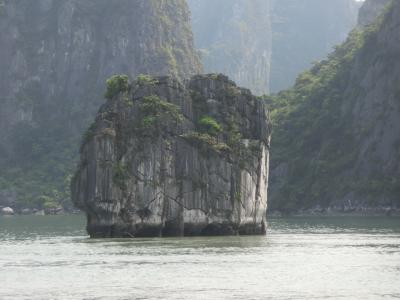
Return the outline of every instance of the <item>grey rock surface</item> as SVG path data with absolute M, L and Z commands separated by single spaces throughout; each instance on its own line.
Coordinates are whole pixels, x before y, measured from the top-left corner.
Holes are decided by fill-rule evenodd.
M 8 207 L 5 207 L 1 209 L 1 214 L 4 215 L 14 215 L 14 210 L 12 208 Z

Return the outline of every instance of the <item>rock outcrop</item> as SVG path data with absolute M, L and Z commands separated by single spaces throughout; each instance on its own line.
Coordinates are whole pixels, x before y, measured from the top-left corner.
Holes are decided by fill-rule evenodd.
M 73 202 L 87 214 L 87 230 L 91 237 L 187 236 L 200 235 L 264 234 L 266 227 L 266 220 L 270 127 L 270 123 L 265 104 L 246 89 L 239 88 L 224 75 L 196 75 L 182 84 L 170 77 L 152 78 L 148 76 L 141 76 L 129 86 L 125 76 L 114 77 L 108 81 L 107 103 L 101 107 L 95 121 L 88 131 L 81 147 L 81 162 L 72 183 Z
M 2 216 L 3 215 L 14 215 L 14 210 L 12 208 L 8 207 L 3 207 L 5 208 L 2 208 L 0 212 Z
M 353 31 L 347 41 L 336 49 L 329 57 L 298 77 L 295 87 L 279 94 L 272 102 L 276 124 L 271 155 L 270 207 L 290 211 L 319 207 L 326 211 L 361 213 L 400 213 L 400 40 L 400 1 L 392 1 L 387 10 L 371 24 Z
M 113 74 L 126 73 L 133 77 L 143 73 L 157 75 L 173 75 L 183 79 L 202 70 L 193 45 L 188 7 L 184 0 L 170 0 L 166 1 L 150 0 L 2 0 L 0 18 L 0 131 L 0 190 L 17 191 L 17 200 L 34 203 L 38 197 L 44 195 L 58 200 L 69 199 L 65 187 L 78 157 L 77 150 L 81 134 L 95 115 L 102 98 L 105 80 Z

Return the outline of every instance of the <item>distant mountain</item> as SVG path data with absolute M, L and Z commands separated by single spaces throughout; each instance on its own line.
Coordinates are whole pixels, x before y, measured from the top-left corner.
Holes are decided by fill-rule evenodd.
M 293 84 L 297 75 L 310 66 L 311 62 L 321 59 L 329 53 L 334 45 L 344 41 L 350 31 L 356 25 L 359 3 L 353 0 L 228 0 L 187 0 L 191 9 L 196 47 L 200 49 L 203 62 L 206 72 L 224 72 L 235 80 L 238 84 L 250 88 L 255 94 L 264 94 L 270 91 L 275 92 L 288 87 Z
M 2 133 L 0 137 L 0 207 L 2 200 L 23 202 L 35 205 L 44 201 L 55 202 L 68 199 L 69 179 L 78 157 L 79 144 L 82 133 L 92 119 L 102 101 L 106 78 L 116 73 L 125 73 L 133 78 L 142 73 L 157 75 L 174 75 L 181 78 L 197 73 L 202 69 L 194 49 L 187 4 L 184 0 L 157 1 L 153 0 L 88 0 L 84 1 L 66 0 L 3 0 L 0 16 L 0 129 Z
M 222 72 L 228 75 L 241 86 L 249 88 L 256 94 L 266 94 L 269 90 L 272 46 L 271 9 L 271 0 L 265 0 L 192 0 L 188 0 L 192 15 L 193 30 L 195 38 L 196 47 L 200 49 L 203 64 L 206 72 Z

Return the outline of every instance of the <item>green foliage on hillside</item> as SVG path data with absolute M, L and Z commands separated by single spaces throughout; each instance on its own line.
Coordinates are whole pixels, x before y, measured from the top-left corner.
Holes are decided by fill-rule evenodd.
M 21 145 L 20 151 L 24 154 L 22 159 L 17 163 L 9 161 L 7 166 L 0 166 L 0 190 L 18 191 L 17 198 L 17 206 L 25 207 L 40 208 L 45 209 L 47 205 L 42 201 L 45 197 L 52 200 L 45 202 L 50 203 L 50 202 L 72 207 L 70 200 L 70 182 L 74 167 L 76 155 L 76 152 L 71 145 L 76 145 L 80 142 L 67 138 L 62 142 L 54 143 L 51 132 L 36 132 L 32 130 L 29 135 L 24 134 L 24 146 Z
M 352 166 L 360 152 L 357 140 L 362 138 L 351 130 L 353 100 L 365 91 L 351 80 L 351 70 L 356 61 L 375 47 L 377 33 L 386 19 L 382 17 L 363 31 L 358 29 L 354 30 L 343 44 L 335 48 L 334 52 L 325 60 L 314 65 L 310 70 L 303 73 L 298 77 L 294 87 L 271 97 L 265 97 L 270 109 L 274 128 L 271 155 L 271 169 L 280 168 L 286 175 L 274 177 L 271 184 L 275 189 L 270 207 L 289 210 L 310 207 L 317 204 L 326 205 L 332 200 L 341 199 L 348 193 L 353 192 L 364 195 L 369 193 L 372 185 L 377 193 L 390 193 L 398 188 L 398 181 L 394 178 L 385 178 L 377 174 L 376 178 L 365 180 L 350 180 L 345 176 L 346 170 Z
M 129 79 L 127 75 L 114 75 L 106 81 L 106 83 L 107 89 L 105 94 L 105 98 L 110 99 L 111 99 L 118 94 L 122 92 L 127 92 L 129 88 Z
M 57 123 L 53 122 L 51 126 L 45 126 L 49 111 L 54 108 L 40 102 L 41 98 L 31 91 L 28 96 L 35 100 L 35 111 L 37 120 L 45 120 L 38 124 L 22 123 L 15 127 L 12 131 L 14 151 L 14 155 L 19 160 L 9 159 L 0 166 L 0 190 L 17 191 L 17 207 L 48 208 L 50 203 L 61 205 L 72 208 L 70 200 L 70 183 L 77 161 L 79 144 L 84 145 L 94 136 L 94 123 L 87 129 L 82 138 L 76 133 L 72 134 L 67 127 L 73 122 L 87 123 L 87 120 L 81 118 L 83 114 L 72 115 L 65 107 L 66 113 L 65 118 Z M 118 75 L 111 78 L 107 84 L 108 96 L 115 95 L 121 91 L 127 91 L 128 87 L 126 75 Z M 75 108 L 82 111 L 87 107 L 82 102 L 82 106 Z

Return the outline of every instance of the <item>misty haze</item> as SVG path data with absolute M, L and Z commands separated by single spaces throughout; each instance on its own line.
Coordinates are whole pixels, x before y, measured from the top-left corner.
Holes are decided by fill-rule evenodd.
M 0 299 L 329 299 L 396 299 L 400 297 L 400 104 L 400 0 L 0 0 Z

